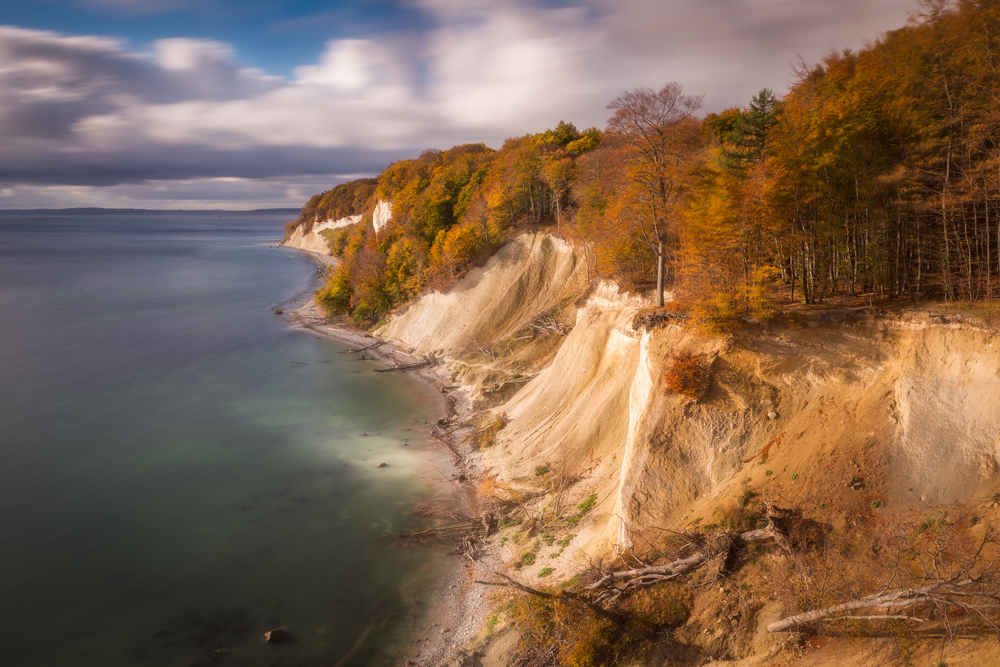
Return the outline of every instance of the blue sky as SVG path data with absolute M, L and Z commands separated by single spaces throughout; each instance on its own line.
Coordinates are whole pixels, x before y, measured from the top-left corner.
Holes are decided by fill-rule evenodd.
M 607 102 L 624 89 L 679 81 L 688 93 L 705 95 L 706 112 L 743 104 L 761 87 L 786 91 L 795 61 L 814 62 L 833 49 L 854 48 L 905 22 L 916 0 L 372 0 L 365 2 L 246 0 L 0 0 L 0 207 L 97 206 L 162 208 L 299 206 L 311 195 L 350 178 L 377 173 L 392 160 L 414 156 L 424 149 L 479 141 L 498 146 L 506 137 L 544 130 L 564 118 L 581 126 L 604 126 Z
M 276 75 L 291 76 L 294 67 L 317 60 L 329 39 L 418 30 L 432 27 L 423 13 L 398 0 L 369 0 L 365 2 L 250 0 L 235 2 L 228 0 L 9 0 L 0 3 L 3 8 L 0 22 L 9 25 L 74 34 L 112 35 L 127 39 L 131 48 L 145 51 L 155 40 L 181 36 L 227 42 L 235 47 L 242 63 Z

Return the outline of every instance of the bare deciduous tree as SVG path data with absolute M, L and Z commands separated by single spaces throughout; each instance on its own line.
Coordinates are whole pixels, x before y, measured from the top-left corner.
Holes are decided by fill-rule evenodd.
M 608 131 L 611 138 L 629 147 L 631 155 L 631 177 L 640 187 L 642 203 L 646 213 L 638 222 L 642 236 L 657 257 L 657 306 L 664 306 L 664 290 L 667 253 L 671 251 L 676 236 L 674 215 L 682 190 L 683 173 L 701 149 L 698 123 L 693 115 L 701 106 L 703 96 L 684 95 L 682 85 L 671 81 L 657 92 L 643 86 L 620 94 L 607 107 L 615 112 L 608 122 Z

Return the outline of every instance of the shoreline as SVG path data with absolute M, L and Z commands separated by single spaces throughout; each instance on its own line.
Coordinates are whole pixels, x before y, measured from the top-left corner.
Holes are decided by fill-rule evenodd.
M 437 412 L 444 413 L 436 429 L 451 456 L 445 481 L 452 485 L 459 499 L 476 509 L 476 482 L 481 476 L 478 458 L 462 437 L 455 437 L 456 432 L 467 430 L 472 408 L 471 396 L 462 386 L 453 384 L 449 371 L 436 360 L 414 356 L 413 351 L 327 316 L 310 292 L 304 292 L 285 303 L 292 304 L 308 294 L 308 301 L 281 315 L 291 326 L 348 346 L 365 360 L 384 364 L 391 367 L 384 372 L 400 372 L 428 387 L 440 398 Z M 497 546 L 484 543 L 475 559 L 460 555 L 452 555 L 444 576 L 425 611 L 411 629 L 412 638 L 404 643 L 407 647 L 403 654 L 406 665 L 424 667 L 442 664 L 460 664 L 468 648 L 479 635 L 492 608 L 487 587 L 475 584 L 474 580 L 488 578 L 503 566 Z M 322 268 L 337 263 L 334 257 L 296 248 Z M 440 428 L 442 424 L 456 424 L 451 431 Z

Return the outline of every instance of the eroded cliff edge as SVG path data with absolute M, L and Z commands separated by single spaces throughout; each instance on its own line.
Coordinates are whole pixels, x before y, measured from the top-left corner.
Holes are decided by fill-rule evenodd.
M 578 485 L 581 495 L 597 492 L 600 511 L 591 514 L 587 553 L 630 546 L 632 533 L 678 522 L 731 484 L 748 479 L 790 499 L 816 492 L 816 485 L 864 476 L 865 494 L 830 494 L 847 511 L 847 500 L 877 495 L 883 503 L 943 504 L 992 492 L 997 485 L 1000 388 L 1000 340 L 996 332 L 960 318 L 917 314 L 890 315 L 861 309 L 821 311 L 805 316 L 800 323 L 770 326 L 723 337 L 701 336 L 667 317 L 645 327 L 637 316 L 649 307 L 642 298 L 622 294 L 606 283 L 588 289 L 584 259 L 571 245 L 539 233 L 522 236 L 446 293 L 424 295 L 378 330 L 379 334 L 447 362 L 473 393 L 481 397 L 509 384 L 517 390 L 490 410 L 507 416 L 507 424 L 481 457 L 487 468 L 506 482 L 532 484 L 536 466 L 561 462 L 588 470 Z M 665 391 L 665 369 L 673 355 L 682 351 L 702 356 L 708 370 L 707 390 L 697 402 Z M 562 316 L 569 331 L 547 355 L 517 344 L 538 318 Z M 770 442 L 766 470 L 790 470 L 813 483 L 798 489 L 762 478 L 755 459 Z
M 571 515 L 576 505 L 596 495 L 594 507 L 574 525 L 571 545 L 530 563 L 521 560 L 520 575 L 530 581 L 566 581 L 598 559 L 647 550 L 659 533 L 709 522 L 747 491 L 834 528 L 883 512 L 922 512 L 990 499 L 1000 485 L 1000 337 L 995 329 L 971 319 L 919 311 L 890 313 L 861 308 L 814 310 L 772 325 L 748 327 L 730 336 L 701 336 L 672 314 L 652 310 L 645 299 L 620 292 L 613 284 L 588 282 L 585 256 L 575 247 L 546 234 L 525 234 L 446 292 L 426 294 L 390 318 L 375 332 L 423 355 L 436 357 L 477 400 L 479 425 L 498 425 L 475 461 L 487 477 L 533 501 L 541 515 L 553 502 L 551 471 L 561 471 L 570 483 L 559 502 Z M 666 368 L 681 351 L 700 358 L 706 370 L 704 392 L 696 401 L 666 390 Z M 760 631 L 746 659 L 774 654 Z M 508 559 L 517 562 L 525 543 L 500 537 Z

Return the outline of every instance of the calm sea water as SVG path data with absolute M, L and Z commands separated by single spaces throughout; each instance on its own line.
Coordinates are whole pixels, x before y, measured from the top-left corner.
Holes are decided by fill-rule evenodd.
M 379 536 L 406 526 L 410 498 L 447 494 L 434 451 L 426 447 L 426 422 L 437 418 L 432 393 L 402 378 L 379 375 L 338 345 L 292 329 L 270 309 L 311 288 L 315 267 L 297 252 L 273 247 L 288 214 L 201 214 L 0 216 L 0 664 L 16 667 L 87 667 L 209 665 L 377 665 L 393 659 L 392 646 L 422 609 L 446 559 L 439 550 L 407 548 Z M 266 629 L 287 627 L 288 641 L 272 645 L 261 641 Z

